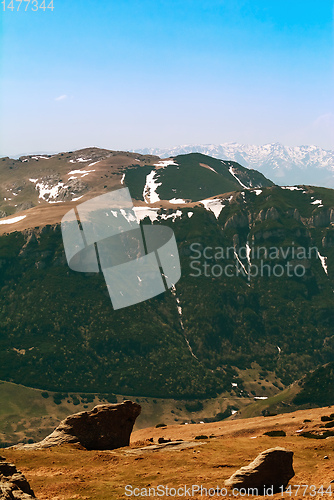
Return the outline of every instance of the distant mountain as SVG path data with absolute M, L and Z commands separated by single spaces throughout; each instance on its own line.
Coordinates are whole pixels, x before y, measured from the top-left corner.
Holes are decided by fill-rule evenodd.
M 176 155 L 185 154 L 193 152 L 197 152 L 217 158 L 238 162 L 245 167 L 255 169 L 271 179 L 278 185 L 289 185 L 306 184 L 334 188 L 334 151 L 321 149 L 315 146 L 308 146 L 288 147 L 279 143 L 267 144 L 262 146 L 250 145 L 246 145 L 235 143 L 224 143 L 219 145 L 208 144 L 204 145 L 186 145 L 163 149 L 155 148 L 148 148 L 136 151 L 142 154 L 153 154 L 162 157 L 172 157 Z

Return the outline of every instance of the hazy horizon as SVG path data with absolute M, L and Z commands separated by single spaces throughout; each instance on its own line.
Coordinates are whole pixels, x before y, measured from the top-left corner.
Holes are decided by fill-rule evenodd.
M 220 146 L 236 144 L 241 144 L 236 141 L 226 143 L 214 144 L 210 143 L 204 144 L 182 144 L 174 145 L 170 147 L 166 147 L 156 148 L 154 146 L 151 148 L 138 148 L 135 150 L 132 148 L 124 151 L 128 152 L 140 152 L 146 149 L 151 149 L 170 150 L 178 148 L 196 147 L 213 146 L 219 147 Z M 77 150 L 73 148 L 69 148 L 68 150 L 64 150 L 51 151 L 39 150 L 31 151 L 10 155 L 6 155 L 13 159 L 17 159 L 22 156 L 39 155 L 54 155 L 64 152 L 73 151 Z M 320 148 L 316 144 L 308 144 L 310 145 L 303 144 L 291 146 L 286 146 L 285 144 L 277 143 L 285 147 L 297 148 L 308 147 L 315 147 Z M 101 149 L 113 149 L 102 146 L 89 145 L 78 149 L 88 149 L 94 147 Z M 276 144 L 274 143 L 267 143 L 263 144 L 243 144 L 243 146 L 249 146 L 262 147 L 271 144 Z M 334 151 L 334 149 L 319 148 L 328 151 Z
M 315 145 L 327 150 L 334 150 L 333 59 L 333 3 L 328 0 L 315 4 L 309 0 L 303 3 L 283 1 L 273 4 L 260 0 L 209 0 L 204 2 L 185 0 L 142 0 L 139 4 L 129 0 L 118 3 L 113 0 L 106 2 L 54 0 L 54 9 L 21 10 L 1 10 L 1 17 L 3 54 L 1 60 L 1 129 L 0 156 L 10 156 L 39 151 L 68 151 L 92 146 L 117 150 L 136 150 L 146 148 L 170 148 L 179 145 L 239 143 L 260 145 L 278 142 L 290 147 L 298 145 Z

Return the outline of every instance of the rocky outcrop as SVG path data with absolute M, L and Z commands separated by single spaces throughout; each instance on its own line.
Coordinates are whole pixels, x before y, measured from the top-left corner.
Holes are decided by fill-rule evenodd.
M 294 218 L 296 221 L 300 222 L 301 220 L 300 214 L 297 208 L 294 209 L 289 209 L 286 211 L 286 215 L 287 213 L 288 217 L 290 217 Z
M 241 488 L 257 488 L 260 495 L 265 494 L 264 488 L 273 487 L 273 493 L 277 493 L 286 487 L 290 479 L 294 476 L 293 463 L 293 452 L 284 448 L 276 447 L 264 451 L 258 455 L 256 459 L 247 466 L 243 467 L 234 473 L 229 479 L 224 482 L 226 486 Z
M 84 194 L 88 191 L 88 185 L 79 179 L 72 179 L 68 181 L 67 181 L 66 185 L 62 187 L 59 191 L 57 198 L 57 201 L 71 201 L 73 197 L 75 198 Z
M 278 220 L 279 218 L 279 213 L 275 207 L 271 207 L 266 210 L 262 209 L 258 214 L 255 219 L 256 220 L 258 220 L 262 222 L 265 220 L 271 219 L 272 220 Z
M 267 220 L 269 219 L 274 220 L 278 220 L 279 218 L 279 214 L 276 208 L 275 207 L 271 207 L 266 211 L 265 218 Z
M 71 201 L 73 197 L 76 198 L 84 194 L 88 191 L 88 185 L 80 179 L 70 179 L 65 183 L 61 179 L 60 174 L 51 174 L 40 178 L 36 184 L 36 188 L 39 193 L 39 197 L 45 201 L 51 202 L 60 201 Z
M 325 227 L 330 225 L 330 223 L 334 222 L 334 209 L 330 208 L 332 209 L 324 209 L 318 213 L 312 216 L 310 220 L 310 224 L 315 226 L 316 227 Z
M 26 210 L 27 210 L 34 207 L 35 206 L 33 202 L 32 204 L 32 201 L 25 201 L 27 202 L 23 202 L 17 205 L 15 212 L 20 212 Z
M 0 457 L 0 500 L 27 500 L 36 498 L 34 493 L 25 477 L 21 472 L 17 470 L 14 464 L 7 462 L 5 458 Z
M 242 228 L 249 227 L 248 218 L 247 216 L 242 213 L 238 214 L 235 214 L 232 216 L 225 222 L 224 229 L 227 229 L 231 227 L 234 228 Z
M 57 428 L 52 433 L 39 443 L 29 444 L 21 444 L 13 447 L 17 449 L 39 449 L 48 448 L 68 443 L 79 444 L 89 450 L 111 450 L 129 445 L 130 437 L 135 421 L 140 413 L 141 409 L 140 405 L 127 400 L 122 403 L 114 404 L 104 404 L 95 406 L 91 411 L 86 411 L 71 415 L 61 422 Z
M 322 243 L 322 247 L 325 248 L 333 247 L 334 245 L 334 236 L 330 234 L 327 234 L 327 235 L 323 237 L 321 243 Z

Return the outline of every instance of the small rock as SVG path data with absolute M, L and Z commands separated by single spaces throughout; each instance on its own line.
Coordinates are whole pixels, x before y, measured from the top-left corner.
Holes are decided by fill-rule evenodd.
M 158 442 L 159 444 L 171 442 L 171 439 L 164 439 L 163 437 L 159 437 L 161 438 L 158 438 Z
M 324 455 L 324 459 L 328 459 L 330 458 L 326 455 L 325 457 Z

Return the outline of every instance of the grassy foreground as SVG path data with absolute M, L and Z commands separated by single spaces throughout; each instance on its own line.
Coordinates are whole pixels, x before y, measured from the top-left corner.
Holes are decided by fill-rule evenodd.
M 269 417 L 260 417 L 205 424 L 167 426 L 166 428 L 151 428 L 138 430 L 133 433 L 131 447 L 108 452 L 88 451 L 72 446 L 68 446 L 38 451 L 27 451 L 3 450 L 2 454 L 9 460 L 13 461 L 25 474 L 39 500 L 105 500 L 130 498 L 125 495 L 125 486 L 130 484 L 134 488 L 153 488 L 162 485 L 176 488 L 194 484 L 209 488 L 223 487 L 226 479 L 239 468 L 249 463 L 262 451 L 271 447 L 280 446 L 293 450 L 295 477 L 290 481 L 291 485 L 306 484 L 315 486 L 317 492 L 322 484 L 325 492 L 334 478 L 333 464 L 334 460 L 333 438 L 318 440 L 309 439 L 299 436 L 297 431 L 302 428 L 311 429 L 321 425 L 320 417 L 334 412 L 334 407 L 305 410 Z M 179 451 L 163 450 L 152 452 L 145 452 L 139 448 L 148 443 L 147 439 L 152 437 L 156 443 L 158 437 L 180 439 L 193 442 L 193 446 Z M 292 487 L 292 498 L 330 498 L 329 494 L 318 493 L 312 496 L 309 489 L 304 497 L 301 492 L 295 495 L 296 488 Z M 264 432 L 274 429 L 286 431 L 286 437 L 275 437 L 263 436 Z M 198 435 L 207 435 L 213 437 L 201 440 L 201 445 L 194 439 Z M 281 494 L 276 494 L 272 498 L 282 498 Z M 206 498 L 196 494 L 193 498 Z M 290 498 L 289 494 L 285 493 L 283 498 Z M 253 499 L 265 497 L 252 496 Z M 211 496 L 216 499 L 223 497 Z

